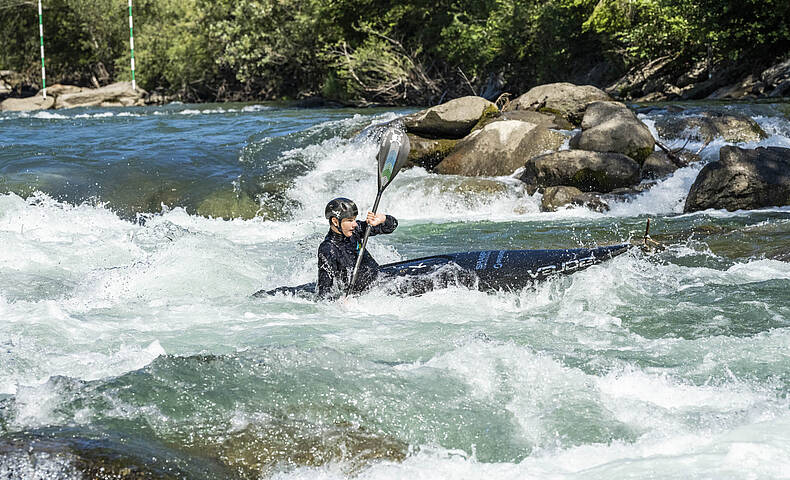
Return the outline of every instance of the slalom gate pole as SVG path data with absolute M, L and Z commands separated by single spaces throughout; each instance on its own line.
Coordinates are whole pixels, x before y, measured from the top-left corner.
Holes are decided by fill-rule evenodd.
M 38 0 L 39 25 L 40 39 L 41 66 L 42 72 L 42 86 L 43 98 L 46 99 L 46 76 L 45 71 L 44 48 L 43 23 L 43 18 L 42 5 L 41 0 Z
M 135 70 L 134 47 L 133 30 L 132 2 L 132 0 L 128 0 L 129 18 L 130 40 L 131 62 L 131 77 L 133 90 L 136 91 Z

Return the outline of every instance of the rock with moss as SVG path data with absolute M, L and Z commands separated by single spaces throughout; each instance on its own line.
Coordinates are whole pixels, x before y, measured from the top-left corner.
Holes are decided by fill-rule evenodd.
M 227 219 L 239 218 L 244 219 L 250 219 L 258 215 L 261 210 L 260 204 L 253 199 L 247 194 L 243 192 L 237 192 L 228 189 L 224 189 L 213 192 L 197 205 L 197 213 L 202 216 Z
M 630 157 L 641 164 L 654 150 L 655 141 L 648 127 L 638 119 L 634 113 L 625 105 L 619 102 L 594 102 L 589 105 L 585 113 L 581 124 L 582 132 L 574 139 L 571 147 L 591 151 L 620 153 Z
M 526 162 L 524 171 L 520 178 L 527 186 L 528 192 L 533 193 L 539 188 L 555 186 L 570 186 L 575 187 L 584 192 L 609 192 L 617 188 L 633 186 L 640 182 L 640 171 L 639 164 L 632 159 L 622 154 L 614 153 L 595 152 L 579 150 L 565 150 L 533 157 Z
M 409 132 L 423 137 L 434 138 L 459 139 L 469 134 L 476 125 L 487 118 L 496 117 L 499 113 L 498 108 L 491 102 L 481 97 L 469 96 L 453 100 L 407 116 L 402 119 L 408 133 Z
M 515 120 L 504 120 L 490 123 L 458 142 L 454 150 L 434 168 L 438 173 L 471 176 L 494 176 L 509 175 L 522 166 L 524 159 L 549 151 L 558 150 L 565 138 L 561 133 L 550 130 L 546 126 Z
M 720 149 L 718 162 L 711 162 L 701 170 L 689 192 L 684 209 L 685 213 L 709 209 L 724 209 L 731 211 L 790 205 L 790 148 L 772 147 L 760 147 L 756 149 L 744 149 L 732 146 L 725 146 Z
M 594 86 L 588 85 L 580 86 L 565 82 L 542 85 L 535 87 L 511 102 L 506 110 L 531 110 L 559 115 L 572 124 L 577 126 L 581 123 L 585 110 L 590 103 L 597 101 L 608 101 L 612 99 L 608 94 Z
M 431 139 L 418 136 L 419 135 L 408 133 L 411 147 L 407 161 L 407 166 L 420 166 L 430 171 L 443 160 L 452 150 L 458 142 L 458 140 L 452 139 Z
M 655 124 L 657 131 L 661 137 L 669 139 L 686 139 L 708 143 L 719 137 L 729 143 L 756 142 L 768 137 L 765 131 L 751 118 L 747 116 L 734 114 L 726 114 L 714 112 L 705 112 L 699 115 L 682 117 L 669 116 L 658 119 Z

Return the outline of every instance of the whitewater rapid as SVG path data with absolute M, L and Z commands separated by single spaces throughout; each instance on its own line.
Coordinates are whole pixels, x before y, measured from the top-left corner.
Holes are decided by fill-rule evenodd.
M 398 231 L 370 241 L 371 254 L 381 263 L 452 251 L 590 246 L 640 238 L 647 217 L 653 220 L 653 235 L 669 247 L 655 256 L 635 251 L 573 275 L 517 290 L 489 294 L 456 287 L 405 299 L 374 290 L 347 302 L 316 302 L 283 296 L 255 300 L 250 294 L 259 289 L 315 281 L 315 252 L 326 231 L 322 205 L 332 196 L 349 196 L 365 209 L 375 199 L 374 145 L 355 135 L 366 126 L 393 119 L 398 113 L 295 111 L 242 105 L 2 115 L 2 125 L 58 127 L 79 137 L 81 127 L 96 136 L 151 127 L 146 143 L 164 142 L 177 129 L 184 138 L 177 151 L 164 145 L 162 156 L 136 160 L 170 167 L 175 178 L 185 165 L 199 173 L 192 188 L 275 180 L 285 185 L 277 194 L 291 202 L 284 218 L 225 219 L 201 217 L 186 207 L 166 207 L 132 216 L 119 214 L 112 196 L 75 201 L 51 192 L 0 194 L 0 470 L 0 478 L 80 478 L 81 461 L 99 462 L 87 439 L 154 473 L 177 467 L 188 478 L 375 479 L 424 478 L 790 478 L 790 209 L 682 214 L 683 201 L 702 163 L 681 169 L 646 192 L 599 213 L 580 208 L 540 213 L 540 194 L 528 195 L 515 177 L 471 179 L 434 174 L 418 168 L 403 171 L 384 195 L 380 209 L 399 218 Z M 80 173 L 105 188 L 124 179 L 92 170 L 129 148 L 116 146 L 103 153 L 74 141 L 68 154 L 93 165 Z M 757 119 L 771 137 L 747 146 L 788 146 L 788 121 L 761 111 Z M 42 176 L 73 165 L 56 155 L 43 163 L 23 157 Z M 183 160 L 213 148 L 219 165 Z M 700 151 L 704 161 L 714 161 L 723 142 L 718 139 Z M 3 153 L 24 143 L 20 137 L 3 138 Z M 16 157 L 0 157 L 8 179 Z

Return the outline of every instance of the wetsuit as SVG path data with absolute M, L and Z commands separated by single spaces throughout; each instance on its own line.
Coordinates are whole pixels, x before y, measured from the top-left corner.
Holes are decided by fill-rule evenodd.
M 358 253 L 362 243 L 367 226 L 366 222 L 358 221 L 350 237 L 334 232 L 331 228 L 318 250 L 318 295 L 325 298 L 339 296 L 344 292 L 351 279 L 356 262 Z M 379 265 L 366 249 L 363 256 L 354 290 L 355 293 L 364 290 L 376 279 L 379 271 Z M 396 229 L 398 222 L 394 217 L 387 215 L 384 222 L 376 226 L 371 227 L 371 236 L 391 233 Z

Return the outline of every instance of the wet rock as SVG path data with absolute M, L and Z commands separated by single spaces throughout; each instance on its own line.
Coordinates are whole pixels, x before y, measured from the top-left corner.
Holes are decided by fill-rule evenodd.
M 599 212 L 604 212 L 609 210 L 608 204 L 600 198 L 596 192 L 583 192 L 577 188 L 566 186 L 552 186 L 544 189 L 543 196 L 541 200 L 541 210 L 545 212 L 551 212 L 556 211 L 561 207 L 569 205 L 578 205 L 586 207 Z
M 449 101 L 445 103 L 404 117 L 403 122 L 406 128 L 407 132 L 430 138 L 446 138 L 457 139 L 468 135 L 479 121 L 486 116 L 494 116 L 499 114 L 498 108 L 491 102 L 481 97 L 468 96 Z
M 640 164 L 654 151 L 655 141 L 648 127 L 637 118 L 635 114 L 623 103 L 607 101 L 608 102 L 593 102 L 587 107 L 581 124 L 582 132 L 574 142 L 574 148 L 592 151 L 621 153 L 630 157 Z
M 555 186 L 573 186 L 584 192 L 609 192 L 616 188 L 632 186 L 640 182 L 640 169 L 638 163 L 624 155 L 616 153 L 607 153 L 578 150 L 567 150 L 534 157 L 527 161 L 520 179 L 527 184 L 528 192 L 533 193 L 537 188 Z
M 458 140 L 450 139 L 431 139 L 418 136 L 418 135 L 409 133 L 407 135 L 410 141 L 411 147 L 408 158 L 408 163 L 412 166 L 419 166 L 431 170 L 443 160 L 452 150 L 458 142 Z
M 691 212 L 709 209 L 724 209 L 731 211 L 742 209 L 755 209 L 773 206 L 783 206 L 790 205 L 790 148 L 770 147 L 760 147 L 756 149 L 745 149 L 726 145 L 720 149 L 718 162 L 711 162 L 701 170 L 691 188 L 685 204 L 684 212 Z
M 82 431 L 72 427 L 53 427 L 36 430 L 14 433 L 0 437 L 0 475 L 5 479 L 39 478 L 44 479 L 63 479 L 82 478 L 96 480 L 171 480 L 187 478 L 198 478 L 210 480 L 230 479 L 231 472 L 220 463 L 210 459 L 191 456 L 170 448 L 151 438 L 140 438 L 127 433 L 122 436 L 110 432 L 99 434 Z
M 762 129 L 753 119 L 742 115 L 725 114 L 706 112 L 699 116 L 677 117 L 665 117 L 657 120 L 655 124 L 657 131 L 661 137 L 672 139 L 688 139 L 708 143 L 721 136 L 725 141 L 733 143 L 746 142 L 755 142 L 768 137 Z
M 9 98 L 0 103 L 0 111 L 26 111 L 43 110 L 53 108 L 55 102 L 55 98 L 49 94 L 45 100 L 40 94 L 35 96 L 26 98 Z
M 132 89 L 132 82 L 118 82 L 96 89 L 82 89 L 81 91 L 73 93 L 65 93 L 58 96 L 55 103 L 55 108 L 60 109 L 64 108 L 85 107 L 90 107 L 141 106 L 145 104 L 145 99 L 147 92 L 138 87 L 136 90 Z
M 564 136 L 543 126 L 516 120 L 505 120 L 490 123 L 459 141 L 455 148 L 435 169 L 438 173 L 471 176 L 495 176 L 508 175 L 520 168 L 525 158 L 529 158 L 544 152 L 558 149 L 564 140 Z
M 642 165 L 641 170 L 641 179 L 656 179 L 665 177 L 675 172 L 679 168 L 663 151 L 656 151 L 649 155 Z
M 612 100 L 608 94 L 597 88 L 589 85 L 579 86 L 569 83 L 553 83 L 533 88 L 510 103 L 508 110 L 529 110 L 557 114 L 572 124 L 577 126 L 581 123 L 584 112 L 589 104 L 596 101 L 605 101 Z
M 229 467 L 244 474 L 244 478 L 266 478 L 279 471 L 302 467 L 320 467 L 331 463 L 342 464 L 346 474 L 353 474 L 377 461 L 399 462 L 405 459 L 408 446 L 400 440 L 348 424 L 314 425 L 272 419 L 270 423 L 251 426 L 238 432 L 218 438 L 222 443 L 205 445 L 205 449 L 217 456 Z
M 256 216 L 261 210 L 261 205 L 244 192 L 237 192 L 226 189 L 222 189 L 211 194 L 198 204 L 197 211 L 199 215 L 216 218 L 231 219 L 235 218 L 250 219 Z

